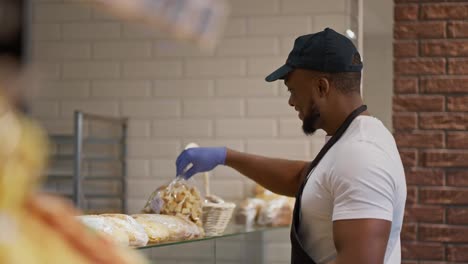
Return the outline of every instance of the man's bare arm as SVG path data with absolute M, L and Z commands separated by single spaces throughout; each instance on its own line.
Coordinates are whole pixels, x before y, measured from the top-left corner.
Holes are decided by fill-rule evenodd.
M 352 219 L 350 220 L 338 220 L 333 222 L 333 234 L 335 246 L 337 250 L 337 257 L 334 264 L 383 264 L 384 262 L 385 254 L 391 228 L 391 222 L 386 220 L 376 219 Z
M 272 158 L 240 152 L 229 149 L 227 149 L 227 157 L 226 155 L 225 165 L 229 166 L 263 186 L 269 190 L 276 193 L 294 197 L 307 171 L 309 163 L 310 162 Z

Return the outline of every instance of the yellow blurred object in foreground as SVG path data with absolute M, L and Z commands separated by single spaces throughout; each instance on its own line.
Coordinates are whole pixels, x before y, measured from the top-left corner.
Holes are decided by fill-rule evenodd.
M 108 264 L 141 264 L 146 263 L 145 259 L 135 251 L 125 247 L 120 247 L 105 237 L 91 231 L 74 218 L 79 212 L 64 199 L 38 193 L 39 179 L 45 167 L 48 147 L 46 136 L 42 129 L 30 119 L 16 112 L 9 105 L 0 88 L 0 264 L 89 264 L 93 263 Z
M 45 168 L 48 147 L 45 135 L 42 130 L 37 124 L 15 112 L 8 105 L 5 98 L 0 93 L 0 210 L 15 211 L 19 209 L 29 194 L 37 187 L 40 174 Z

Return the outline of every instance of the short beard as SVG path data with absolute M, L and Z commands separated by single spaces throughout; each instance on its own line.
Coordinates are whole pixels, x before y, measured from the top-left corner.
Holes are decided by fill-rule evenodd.
M 317 130 L 317 123 L 320 116 L 321 115 L 317 112 L 311 112 L 304 116 L 302 128 L 304 133 L 307 135 L 311 135 L 315 133 Z

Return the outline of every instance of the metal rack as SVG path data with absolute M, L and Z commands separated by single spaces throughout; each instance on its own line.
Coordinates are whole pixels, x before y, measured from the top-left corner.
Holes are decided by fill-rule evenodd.
M 70 198 L 77 207 L 88 213 L 109 212 L 127 212 L 126 156 L 127 152 L 127 119 L 103 116 L 75 111 L 74 116 L 74 126 L 72 135 L 50 135 L 53 153 L 51 157 L 51 165 L 47 176 L 46 189 L 51 192 L 55 192 Z M 111 205 L 100 205 L 100 201 L 110 201 Z M 94 192 L 89 191 L 94 188 Z

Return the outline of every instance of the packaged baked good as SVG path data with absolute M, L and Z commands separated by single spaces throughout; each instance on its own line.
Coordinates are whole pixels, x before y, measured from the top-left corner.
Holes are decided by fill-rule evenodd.
M 102 216 L 96 215 L 83 215 L 81 216 L 77 216 L 77 219 L 90 228 L 94 230 L 110 237 L 114 241 L 122 245 L 127 246 L 129 245 L 129 237 L 127 233 L 111 221 Z
M 256 223 L 257 219 L 257 217 L 262 207 L 264 207 L 266 203 L 266 201 L 262 199 L 256 198 L 248 198 L 242 202 L 239 206 L 239 208 L 236 213 L 235 219 L 237 224 L 245 225 L 249 227 L 251 227 Z
M 140 246 L 145 246 L 148 242 L 149 238 L 142 225 L 139 224 L 135 219 L 128 215 L 122 214 L 100 214 L 103 216 L 121 229 L 125 231 L 129 238 L 129 245 L 137 247 Z
M 158 243 L 165 242 L 170 240 L 170 232 L 168 228 L 164 225 L 154 221 L 151 221 L 144 217 L 140 217 L 136 216 L 134 218 L 143 228 L 149 239 L 149 243 Z
M 293 210 L 287 197 L 281 197 L 267 202 L 261 209 L 258 215 L 257 223 L 260 225 L 275 226 L 282 226 L 291 224 Z
M 147 202 L 143 210 L 144 213 L 151 213 L 178 216 L 186 219 L 202 227 L 201 213 L 202 215 L 202 198 L 201 194 L 196 186 L 188 181 L 187 181 L 182 178 L 178 177 L 171 182 L 170 184 L 161 186 L 152 193 Z
M 167 215 L 157 214 L 138 214 L 132 215 L 136 220 L 143 219 L 155 223 L 159 224 L 165 227 L 169 232 L 169 240 L 174 241 L 185 240 L 197 238 L 203 236 L 202 228 L 201 228 L 192 222 L 180 217 Z

